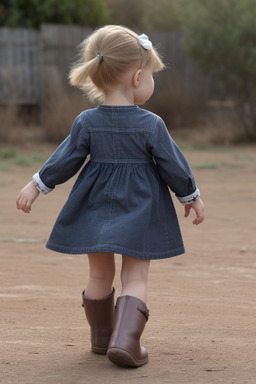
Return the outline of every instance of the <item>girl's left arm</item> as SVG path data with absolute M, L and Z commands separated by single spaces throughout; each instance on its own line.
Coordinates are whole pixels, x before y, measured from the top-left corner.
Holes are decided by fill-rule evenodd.
M 185 207 L 185 218 L 189 215 L 191 207 L 195 212 L 197 217 L 192 223 L 196 225 L 201 223 L 204 219 L 204 206 L 202 201 L 200 198 L 200 192 L 196 185 L 193 173 L 190 166 L 185 157 L 180 149 L 171 137 L 163 121 L 160 117 L 157 117 L 155 128 L 149 142 L 151 152 L 155 159 L 157 170 L 161 177 L 174 193 L 178 199 Z
M 17 208 L 22 210 L 27 213 L 30 212 L 32 204 L 38 196 L 40 192 L 46 194 L 54 189 L 57 184 L 63 183 L 73 176 L 82 166 L 89 152 L 89 136 L 84 123 L 84 117 L 82 112 L 75 120 L 70 134 L 60 145 L 39 171 L 33 176 L 33 180 L 22 189 L 17 198 Z
M 40 193 L 37 189 L 33 181 L 32 181 L 26 185 L 20 192 L 18 196 L 16 201 L 17 209 L 24 211 L 25 213 L 29 213 L 31 210 L 31 206 L 32 204 L 36 199 Z

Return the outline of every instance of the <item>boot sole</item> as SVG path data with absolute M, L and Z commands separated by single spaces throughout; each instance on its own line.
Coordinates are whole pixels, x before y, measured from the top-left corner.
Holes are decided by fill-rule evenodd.
M 116 348 L 110 348 L 107 352 L 107 356 L 110 361 L 115 364 L 121 367 L 138 367 L 142 366 L 148 362 L 148 357 L 142 360 L 138 360 L 134 358 L 134 356 L 127 351 L 122 349 Z

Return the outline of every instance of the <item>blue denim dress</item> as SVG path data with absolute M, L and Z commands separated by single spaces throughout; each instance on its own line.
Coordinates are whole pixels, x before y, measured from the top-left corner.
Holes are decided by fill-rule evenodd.
M 75 174 L 83 165 L 89 153 L 90 158 L 81 171 L 65 204 L 58 217 L 46 246 L 50 249 L 61 253 L 74 254 L 101 252 L 114 252 L 141 259 L 161 259 L 184 253 L 184 248 L 176 213 L 168 187 L 175 193 L 180 200 L 193 197 L 197 189 L 192 172 L 184 156 L 169 134 L 164 123 L 160 117 L 137 106 L 102 106 L 84 111 L 76 118 L 70 134 L 43 166 L 37 175 L 39 182 L 47 192 L 53 189 L 55 185 L 63 183 Z

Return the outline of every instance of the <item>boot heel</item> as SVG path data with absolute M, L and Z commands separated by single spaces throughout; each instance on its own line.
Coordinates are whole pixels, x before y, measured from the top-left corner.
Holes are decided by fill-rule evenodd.
M 142 360 L 138 360 L 131 354 L 129 352 L 122 349 L 116 348 L 112 348 L 108 350 L 107 355 L 108 359 L 113 363 L 121 367 L 128 367 L 133 368 L 139 367 L 147 363 L 148 361 L 148 357 Z
M 107 347 L 97 347 L 93 345 L 91 347 L 92 352 L 97 353 L 95 354 L 99 354 L 106 355 L 107 353 Z

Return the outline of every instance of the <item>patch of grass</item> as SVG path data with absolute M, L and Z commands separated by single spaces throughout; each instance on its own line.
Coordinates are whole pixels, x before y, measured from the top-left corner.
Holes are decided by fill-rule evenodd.
M 11 171 L 11 167 L 9 165 L 5 164 L 0 164 L 0 172 L 6 172 Z
M 193 165 L 192 168 L 201 170 L 206 169 L 216 169 L 220 167 L 221 165 L 221 163 L 217 162 L 204 162 L 202 163 L 198 163 Z
M 211 151 L 214 149 L 211 146 L 205 143 L 196 143 L 198 144 L 194 144 L 190 146 L 190 145 L 186 146 L 182 146 L 181 144 L 180 148 L 185 151 Z
M 16 149 L 10 148 L 1 148 L 0 151 L 0 171 L 10 171 L 11 169 L 10 165 L 14 164 L 17 165 L 24 166 L 26 167 L 31 166 L 35 163 L 44 163 L 45 161 L 45 157 L 39 153 L 37 153 L 33 155 L 21 155 L 17 156 L 17 152 Z
M 194 144 L 191 148 L 192 150 L 201 151 L 208 151 L 212 150 L 212 147 L 209 145 L 205 143 L 196 143 L 198 144 Z
M 243 155 L 236 153 L 234 153 L 233 157 L 235 158 L 233 159 L 240 160 L 255 160 L 256 158 L 256 156 L 254 155 L 244 155 L 243 153 Z
M 42 155 L 38 154 L 36 154 L 32 156 L 28 156 L 22 155 L 17 157 L 14 162 L 15 162 L 15 164 L 22 166 L 31 166 L 35 163 L 42 163 L 46 160 L 45 159 Z
M 192 168 L 201 170 L 208 169 L 219 169 L 220 167 L 237 168 L 241 168 L 245 167 L 241 164 L 237 163 L 219 162 L 211 161 L 213 162 L 205 162 L 194 164 Z
M 244 168 L 244 165 L 243 165 L 239 163 L 231 163 L 223 162 L 222 165 L 226 167 L 233 168 Z
M 32 156 L 33 161 L 37 163 L 43 163 L 47 160 L 46 159 L 43 155 L 37 154 L 36 154 Z
M 3 148 L 1 149 L 0 150 L 0 160 L 5 159 L 11 159 L 15 158 L 16 154 L 16 150 L 12 148 Z
M 22 156 L 18 156 L 15 160 L 15 164 L 22 166 L 29 166 L 33 165 L 34 161 L 32 157 L 21 155 Z

